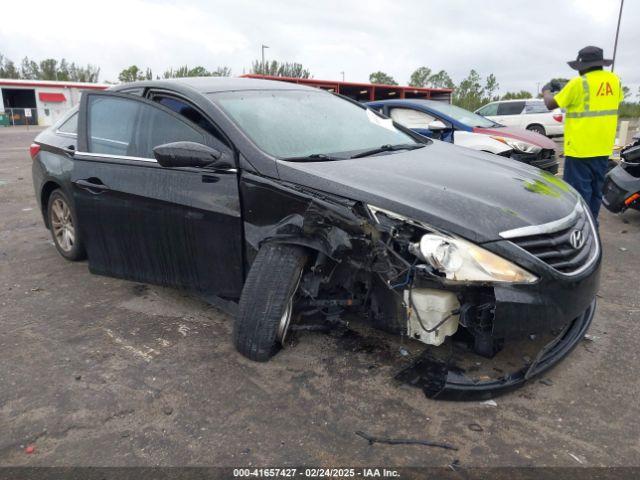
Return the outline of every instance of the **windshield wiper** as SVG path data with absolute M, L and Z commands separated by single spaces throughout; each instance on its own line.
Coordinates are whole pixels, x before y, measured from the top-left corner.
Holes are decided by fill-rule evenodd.
M 352 159 L 365 157 L 373 155 L 384 152 L 403 150 L 412 150 L 424 147 L 425 144 L 416 143 L 414 144 L 400 144 L 394 145 L 388 144 L 380 146 L 380 147 L 364 151 L 353 155 L 348 158 Z
M 342 157 L 337 157 L 332 155 L 317 153 L 316 154 L 312 154 L 305 156 L 292 157 L 288 157 L 282 158 L 282 160 L 291 161 L 322 161 L 343 160 L 346 158 Z

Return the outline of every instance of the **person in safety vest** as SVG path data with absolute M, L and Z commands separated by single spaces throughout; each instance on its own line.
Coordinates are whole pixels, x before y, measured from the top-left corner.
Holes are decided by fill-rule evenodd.
M 596 222 L 601 205 L 603 181 L 607 170 L 608 160 L 612 153 L 616 135 L 619 105 L 623 98 L 622 86 L 619 77 L 612 72 L 603 70 L 603 66 L 609 66 L 614 62 L 603 58 L 603 49 L 593 46 L 587 46 L 579 51 L 576 60 L 567 62 L 569 66 L 578 71 L 580 76 L 573 78 L 562 89 L 555 81 L 543 86 L 543 98 L 548 109 L 561 108 L 565 110 L 564 147 L 565 158 L 563 179 L 580 193 L 589 207 Z

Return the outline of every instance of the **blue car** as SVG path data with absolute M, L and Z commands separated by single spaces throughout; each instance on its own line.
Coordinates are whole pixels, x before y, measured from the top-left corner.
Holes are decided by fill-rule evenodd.
M 391 118 L 398 123 L 405 126 L 422 135 L 474 149 L 509 157 L 556 174 L 558 170 L 558 161 L 556 157 L 555 142 L 543 135 L 520 128 L 504 126 L 475 113 L 445 102 L 420 99 L 395 99 L 370 102 L 366 103 L 367 106 Z

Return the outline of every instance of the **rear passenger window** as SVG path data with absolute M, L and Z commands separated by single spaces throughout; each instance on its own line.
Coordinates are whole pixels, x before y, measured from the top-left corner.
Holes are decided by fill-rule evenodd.
M 530 102 L 532 103 L 527 103 L 525 107 L 525 113 L 528 114 L 544 113 L 548 113 L 549 111 L 544 103 L 545 102 Z
M 112 97 L 90 96 L 88 107 L 88 144 L 89 152 L 106 154 L 135 156 L 135 148 L 132 142 L 135 122 L 140 112 L 141 104 L 128 100 Z
M 185 121 L 167 112 L 153 106 L 138 101 L 116 97 L 94 96 L 89 98 L 88 111 L 88 152 L 154 159 L 153 148 L 162 144 L 180 141 L 190 141 L 198 143 L 205 143 L 204 134 L 191 126 Z
M 525 104 L 524 100 L 523 102 L 518 101 L 516 102 L 509 102 L 499 103 L 497 113 L 499 115 L 518 115 L 522 113 L 524 109 Z
M 57 128 L 57 132 L 65 133 L 71 135 L 77 135 L 78 114 L 77 112 L 72 115 Z

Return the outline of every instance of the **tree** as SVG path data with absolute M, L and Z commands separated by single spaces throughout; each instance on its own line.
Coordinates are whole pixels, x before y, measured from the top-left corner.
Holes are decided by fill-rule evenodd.
M 191 68 L 185 65 L 175 70 L 172 68 L 164 72 L 163 78 L 201 77 L 227 77 L 231 75 L 231 69 L 225 66 L 223 67 L 217 67 L 216 70 L 208 71 L 205 67 L 199 66 Z
M 18 70 L 15 66 L 14 62 L 0 54 L 0 78 L 5 78 L 16 79 L 20 78 L 20 74 Z
M 522 90 L 518 92 L 508 92 L 501 97 L 501 100 L 525 99 L 533 98 L 533 95 L 529 92 L 525 90 Z
M 278 62 L 277 60 L 267 61 L 264 62 L 256 60 L 252 65 L 251 73 L 255 74 L 297 78 L 310 78 L 311 76 L 310 71 L 302 66 L 300 63 Z
M 429 81 L 429 86 L 433 88 L 453 88 L 455 87 L 454 83 L 446 71 L 442 70 L 430 76 Z
M 144 74 L 137 65 L 133 65 L 123 70 L 119 74 L 118 78 L 121 82 L 126 83 L 131 82 L 140 81 L 152 78 L 151 72 L 148 68 Z
M 415 70 L 411 75 L 409 82 L 409 86 L 416 87 L 425 87 L 428 85 L 432 72 L 430 68 L 423 66 Z
M 50 58 L 44 59 L 38 63 L 26 57 L 22 60 L 19 70 L 12 61 L 0 54 L 0 77 L 5 78 L 15 78 L 35 80 L 51 80 L 68 81 L 87 82 L 94 83 L 98 81 L 100 68 L 89 64 L 85 67 L 77 66 L 73 63 L 69 64 L 63 57 L 59 63 L 56 59 Z
M 484 94 L 485 100 L 490 101 L 497 100 L 498 98 L 493 95 L 499 90 L 499 85 L 496 78 L 493 74 L 489 74 L 486 79 L 484 90 Z
M 24 79 L 35 80 L 40 79 L 40 72 L 38 64 L 34 61 L 27 58 L 29 57 L 24 57 L 21 64 L 20 74 L 20 78 Z
M 398 84 L 393 77 L 381 71 L 370 73 L 369 77 L 370 83 L 379 84 L 394 85 L 398 85 Z
M 484 102 L 484 90 L 481 84 L 481 77 L 476 71 L 472 69 L 467 77 L 463 80 L 460 83 L 454 91 L 452 101 L 453 104 L 472 111 L 480 107 Z
M 630 88 L 626 86 L 622 86 L 623 97 L 623 101 L 626 101 L 630 96 L 631 98 L 631 93 Z
M 100 69 L 96 66 L 89 64 L 85 67 L 77 66 L 72 62 L 69 67 L 69 80 L 79 82 L 95 83 L 98 81 Z
M 58 61 L 52 58 L 51 58 L 40 61 L 40 72 L 39 79 L 44 80 L 58 80 Z

